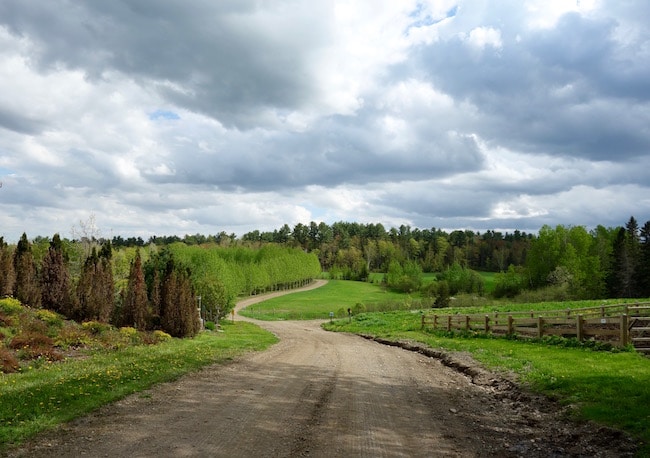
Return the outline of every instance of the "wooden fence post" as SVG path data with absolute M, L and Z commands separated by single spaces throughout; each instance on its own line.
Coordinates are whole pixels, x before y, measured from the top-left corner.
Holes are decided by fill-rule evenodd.
M 489 331 L 489 315 L 485 315 L 485 333 L 487 334 Z
M 470 330 L 470 317 L 471 316 L 467 315 L 465 317 L 465 330 L 468 331 Z
M 452 316 L 450 315 L 448 315 L 447 320 L 447 331 L 451 331 L 452 325 Z
M 434 329 L 437 329 L 438 325 L 438 315 L 436 314 L 434 314 L 434 320 L 433 325 L 434 323 Z
M 584 323 L 583 320 L 583 316 L 584 315 L 581 314 L 577 315 L 576 326 L 576 330 L 577 338 L 580 342 L 583 341 L 584 337 L 583 328 Z
M 421 329 L 424 330 L 425 326 L 425 316 L 426 315 L 422 314 L 421 319 Z
M 629 337 L 628 328 L 628 315 L 626 314 L 622 314 L 620 318 L 620 346 L 622 347 L 628 344 Z
M 544 325 L 544 321 L 542 317 L 543 316 L 538 316 L 538 320 L 537 324 L 538 328 L 538 338 L 540 339 L 543 337 L 544 333 L 544 328 L 543 330 Z
M 508 315 L 508 333 L 509 335 L 513 335 L 514 333 L 514 328 L 513 324 L 514 320 L 512 316 L 513 315 Z

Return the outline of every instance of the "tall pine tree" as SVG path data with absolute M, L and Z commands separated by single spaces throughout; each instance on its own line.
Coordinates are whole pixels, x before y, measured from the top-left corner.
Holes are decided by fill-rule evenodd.
M 197 334 L 200 328 L 199 314 L 195 302 L 195 298 L 191 282 L 189 270 L 177 264 L 170 255 L 167 260 L 161 282 L 160 317 L 161 326 L 164 331 L 175 337 L 191 337 Z
M 13 258 L 13 253 L 10 249 L 7 243 L 4 242 L 4 238 L 0 236 L 0 297 L 10 296 L 14 294 L 15 278 L 15 274 Z
M 639 297 L 650 297 L 650 221 L 647 221 L 641 229 L 640 232 L 640 244 L 639 263 L 637 269 L 637 285 L 639 289 Z
M 37 269 L 32 252 L 31 245 L 24 232 L 16 247 L 13 259 L 15 274 L 14 297 L 24 304 L 34 308 L 39 308 L 41 305 L 41 295 Z
M 78 308 L 73 318 L 79 321 L 92 320 L 104 322 L 108 322 L 112 315 L 115 305 L 113 277 L 111 262 L 112 250 L 110 242 L 106 241 L 102 247 L 99 254 L 93 246 L 91 254 L 85 261 L 77 287 Z
M 51 242 L 48 251 L 43 259 L 42 263 L 40 281 L 41 279 L 42 305 L 43 307 L 63 314 L 67 316 L 73 312 L 73 306 L 71 290 L 71 282 L 67 264 L 67 258 L 59 234 L 55 234 Z
M 131 264 L 127 287 L 120 321 L 123 326 L 133 326 L 140 330 L 144 330 L 149 328 L 150 319 L 149 304 L 146 287 L 140 252 L 138 248 L 135 258 Z

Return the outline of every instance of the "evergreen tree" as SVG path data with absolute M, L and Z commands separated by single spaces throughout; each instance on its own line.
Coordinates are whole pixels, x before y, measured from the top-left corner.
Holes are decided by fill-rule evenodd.
M 640 245 L 639 228 L 636 219 L 632 216 L 626 225 L 626 247 L 629 259 L 629 295 L 628 297 L 639 297 L 640 295 L 638 280 L 639 282 L 638 268 L 640 264 L 640 254 L 641 256 Z
M 79 321 L 92 320 L 107 322 L 110 320 L 115 305 L 113 277 L 111 264 L 110 260 L 112 251 L 110 241 L 104 244 L 101 249 L 99 255 L 93 246 L 91 254 L 85 261 L 77 288 L 78 308 L 73 318 Z
M 637 285 L 639 289 L 639 297 L 650 297 L 650 221 L 647 221 L 641 229 L 640 234 L 640 247 L 639 262 L 637 270 Z
M 47 309 L 53 310 L 67 316 L 71 313 L 73 308 L 72 303 L 70 275 L 67 266 L 67 258 L 59 234 L 55 234 L 51 242 L 48 251 L 42 261 L 41 274 L 41 278 L 42 306 Z
M 135 258 L 131 264 L 127 287 L 126 289 L 120 322 L 123 326 L 134 326 L 138 329 L 143 330 L 149 328 L 149 308 L 144 274 L 139 250 L 137 250 Z
M 21 238 L 17 245 L 13 259 L 15 274 L 14 296 L 24 304 L 34 308 L 39 308 L 41 304 L 41 295 L 36 265 L 33 256 L 30 243 L 24 232 Z
M 4 238 L 0 236 L 0 297 L 10 296 L 13 295 L 15 284 L 15 274 L 13 258 L 13 254 L 8 245 L 4 242 Z
M 620 228 L 613 243 L 612 260 L 607 278 L 607 284 L 609 296 L 619 298 L 627 297 L 628 298 L 633 297 L 634 270 L 634 263 L 630 251 L 630 244 L 628 241 L 628 234 L 625 228 Z
M 160 320 L 162 329 L 166 332 L 175 337 L 192 337 L 199 331 L 200 325 L 198 311 L 195 304 L 194 294 L 192 288 L 189 271 L 176 263 L 172 257 L 169 257 L 166 264 L 161 287 L 161 309 Z

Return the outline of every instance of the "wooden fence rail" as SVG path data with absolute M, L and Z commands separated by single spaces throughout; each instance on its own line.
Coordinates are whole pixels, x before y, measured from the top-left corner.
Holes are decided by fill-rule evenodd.
M 650 302 L 642 303 L 607 305 L 598 307 L 544 311 L 516 312 L 497 312 L 485 314 L 422 315 L 422 328 L 431 327 L 435 329 L 451 331 L 473 331 L 505 335 L 517 335 L 522 337 L 539 338 L 550 335 L 576 338 L 581 341 L 591 338 L 612 343 L 621 346 L 646 342 L 650 342 Z M 650 352 L 650 348 L 646 349 L 641 344 L 642 351 Z

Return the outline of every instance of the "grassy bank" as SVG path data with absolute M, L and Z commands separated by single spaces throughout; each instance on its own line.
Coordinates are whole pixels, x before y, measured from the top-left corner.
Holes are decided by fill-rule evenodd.
M 590 420 L 624 430 L 638 438 L 644 443 L 643 456 L 650 455 L 650 380 L 650 360 L 634 352 L 598 352 L 583 348 L 567 348 L 549 344 L 481 337 L 450 337 L 442 333 L 420 331 L 420 314 L 411 312 L 387 312 L 358 315 L 351 320 L 340 320 L 323 325 L 326 329 L 334 331 L 360 333 L 397 340 L 404 339 L 421 342 L 431 347 L 451 351 L 470 352 L 476 360 L 492 370 L 514 372 L 522 383 L 534 391 L 543 393 L 565 405 L 572 405 L 575 418 Z
M 176 339 L 155 345 L 140 345 L 113 352 L 101 353 L 82 359 L 50 364 L 15 374 L 0 374 L 0 450 L 12 444 L 16 444 L 43 430 L 87 413 L 101 406 L 150 387 L 155 384 L 172 380 L 206 365 L 224 362 L 247 351 L 264 349 L 278 340 L 272 334 L 248 323 L 240 322 L 233 324 L 223 323 L 224 333 L 205 332 L 192 339 Z

